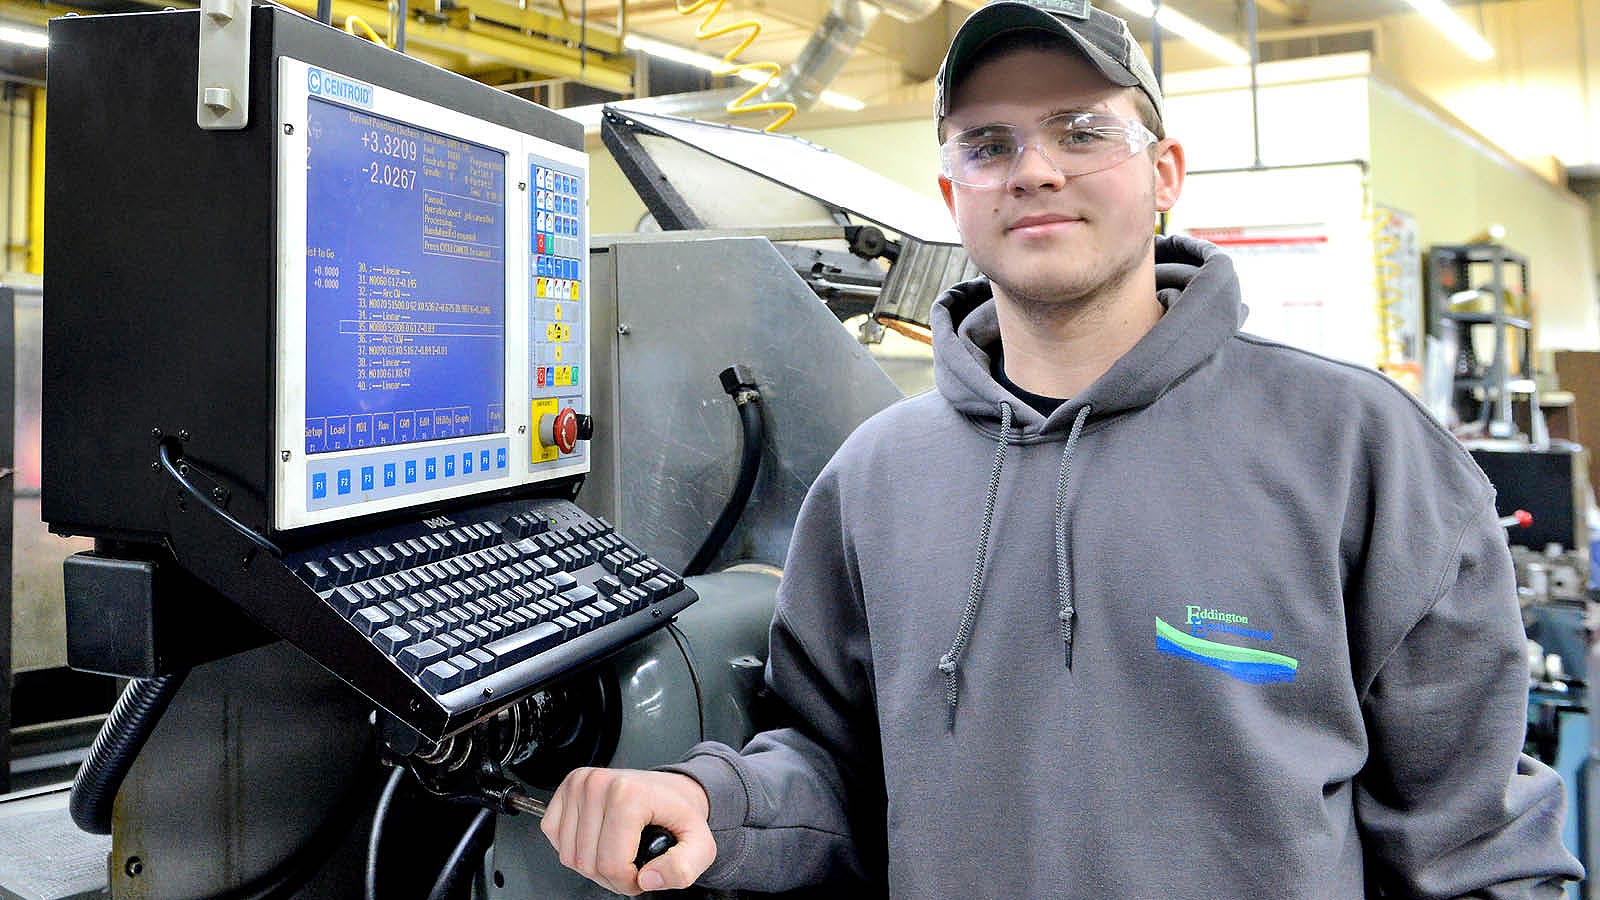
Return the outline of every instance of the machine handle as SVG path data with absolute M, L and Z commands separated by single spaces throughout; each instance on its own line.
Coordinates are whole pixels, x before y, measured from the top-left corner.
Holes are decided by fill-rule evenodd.
M 666 829 L 657 825 L 648 825 L 642 832 L 638 851 L 634 860 L 636 867 L 640 868 L 669 851 L 676 843 L 675 837 Z M 513 789 L 505 792 L 501 799 L 512 810 L 533 815 L 542 818 L 546 812 L 546 803 Z
M 642 832 L 638 853 L 634 861 L 636 866 L 642 869 L 645 865 L 669 851 L 676 843 L 675 837 L 663 827 L 656 825 L 649 825 Z

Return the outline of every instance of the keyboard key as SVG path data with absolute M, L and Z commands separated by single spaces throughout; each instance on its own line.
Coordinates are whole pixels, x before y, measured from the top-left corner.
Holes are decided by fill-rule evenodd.
M 374 549 L 368 548 L 358 551 L 357 555 L 364 563 L 367 577 L 377 577 L 390 571 L 386 566 L 385 560 Z
M 351 581 L 360 581 L 373 576 L 369 569 L 369 565 L 358 553 L 343 553 L 339 558 L 352 568 Z
M 400 623 L 404 621 L 414 614 L 414 610 L 410 611 L 397 600 L 380 604 L 380 608 L 390 616 L 392 621 L 396 623 Z
M 551 621 L 562 629 L 563 636 L 563 640 L 567 640 L 577 636 L 581 633 L 580 625 L 574 620 L 565 614 L 561 614 Z
M 492 547 L 496 547 L 503 543 L 505 537 L 505 533 L 501 526 L 492 522 L 481 522 L 478 527 L 487 537 L 487 541 L 486 546 Z
M 595 629 L 595 618 L 580 609 L 571 609 L 562 614 L 578 623 L 578 634 L 588 634 Z
M 425 556 L 428 562 L 436 562 L 445 555 L 445 544 L 432 534 L 425 534 L 416 539 L 426 548 Z
M 602 534 L 609 534 L 613 532 L 613 526 L 603 517 L 596 517 L 595 523 Z
M 613 576 L 608 575 L 597 580 L 594 584 L 595 588 L 600 595 L 609 598 L 623 590 L 623 585 Z
M 481 677 L 481 664 L 468 653 L 462 653 L 447 659 L 448 663 L 461 673 L 461 684 L 469 683 Z
M 670 592 L 667 583 L 664 579 L 658 577 L 654 577 L 647 580 L 641 587 L 647 591 L 650 595 L 652 604 L 653 603 L 663 599 L 668 596 Z
M 561 639 L 562 629 L 553 623 L 539 624 L 491 642 L 482 648 L 496 657 L 501 668 L 527 659 L 558 644 Z
M 461 640 L 453 636 L 453 633 L 448 632 L 437 635 L 434 639 L 447 649 L 452 655 L 460 652 L 466 648 Z
M 533 533 L 531 522 L 522 513 L 514 513 L 502 522 L 503 529 L 513 541 L 529 537 Z
M 547 577 L 548 582 L 552 585 L 552 589 L 557 592 L 564 592 L 576 586 L 578 583 L 577 579 L 568 573 L 558 572 L 552 574 Z
M 589 609 L 596 609 L 600 610 L 606 623 L 613 622 L 620 618 L 622 614 L 619 607 L 603 599 L 598 599 L 590 605 Z
M 492 638 L 491 632 L 478 623 L 473 623 L 460 630 L 471 636 L 470 645 L 476 647 Z
M 363 634 L 370 636 L 382 628 L 390 624 L 391 616 L 379 607 L 374 606 L 357 610 L 351 620 Z
M 390 545 L 388 549 L 390 553 L 396 560 L 394 568 L 395 571 L 406 569 L 416 565 L 419 561 L 417 552 L 408 541 L 399 541 Z
M 404 670 L 414 675 L 435 662 L 442 660 L 445 655 L 445 648 L 437 642 L 430 639 L 405 647 L 396 655 L 396 659 Z
M 335 586 L 334 573 L 322 564 L 316 561 L 309 561 L 302 564 L 299 570 L 300 577 L 315 591 L 321 592 Z
M 392 656 L 401 649 L 414 641 L 415 637 L 411 632 L 400 626 L 392 625 L 379 630 L 372 636 L 375 644 L 384 652 Z
M 579 585 L 563 592 L 562 596 L 577 606 L 586 606 L 599 596 L 595 590 L 587 586 Z
M 437 557 L 431 555 L 434 551 L 432 547 L 420 538 L 408 538 L 403 542 L 413 551 L 412 566 L 422 565 L 432 561 Z
M 465 654 L 479 663 L 480 677 L 491 673 L 497 669 L 497 657 L 481 648 L 476 648 Z
M 420 681 L 423 687 L 435 693 L 442 693 L 458 686 L 461 682 L 461 672 L 446 661 L 442 660 L 430 665 L 422 671 Z
M 333 556 L 328 559 L 325 566 L 328 571 L 332 573 L 334 584 L 340 586 L 349 584 L 354 578 L 354 570 L 350 564 L 340 556 Z
M 357 593 L 352 586 L 338 587 L 328 598 L 329 603 L 343 616 L 347 617 L 360 608 L 368 604 L 367 600 Z
M 414 640 L 418 641 L 427 639 L 432 637 L 436 630 L 428 623 L 423 621 L 419 618 L 405 622 L 405 628 L 414 635 Z

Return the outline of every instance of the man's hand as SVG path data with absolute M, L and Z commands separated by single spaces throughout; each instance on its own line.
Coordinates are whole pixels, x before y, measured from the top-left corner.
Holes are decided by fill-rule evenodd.
M 540 828 L 559 854 L 561 863 L 613 892 L 633 896 L 645 891 L 688 888 L 711 864 L 717 852 L 708 825 L 709 801 L 705 790 L 692 778 L 674 773 L 580 767 L 568 775 L 553 796 Z M 675 836 L 676 846 L 640 870 L 634 866 L 642 831 L 649 824 L 661 825 Z

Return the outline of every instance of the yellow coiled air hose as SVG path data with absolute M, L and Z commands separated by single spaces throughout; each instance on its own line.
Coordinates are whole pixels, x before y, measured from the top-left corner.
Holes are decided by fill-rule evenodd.
M 762 130 L 772 132 L 783 126 L 796 114 L 797 107 L 789 101 L 773 101 L 755 102 L 755 98 L 778 78 L 782 70 L 777 63 L 769 61 L 746 63 L 736 63 L 737 57 L 751 45 L 761 32 L 761 22 L 749 18 L 713 28 L 713 21 L 721 11 L 727 0 L 674 0 L 679 14 L 692 15 L 710 4 L 710 9 L 696 27 L 695 35 L 698 40 L 707 40 L 741 30 L 748 32 L 741 41 L 722 57 L 723 68 L 713 73 L 719 76 L 734 75 L 747 71 L 766 72 L 766 78 L 752 86 L 725 106 L 729 114 L 746 114 L 764 112 L 777 112 L 781 113 Z

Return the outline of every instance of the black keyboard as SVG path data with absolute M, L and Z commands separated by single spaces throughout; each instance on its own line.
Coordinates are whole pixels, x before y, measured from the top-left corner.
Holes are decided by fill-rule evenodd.
M 431 738 L 457 731 L 570 670 L 612 652 L 660 626 L 697 598 L 681 579 L 611 527 L 564 500 L 535 500 L 497 504 L 398 526 L 291 554 L 283 558 L 303 583 L 387 663 L 387 673 L 367 660 L 325 659 L 312 648 L 319 661 L 380 703 L 405 707 L 388 710 Z M 408 691 L 374 690 L 373 682 L 402 677 L 415 686 Z M 417 688 L 435 704 L 423 704 L 413 695 Z M 413 698 L 401 704 L 392 699 L 409 693 Z

